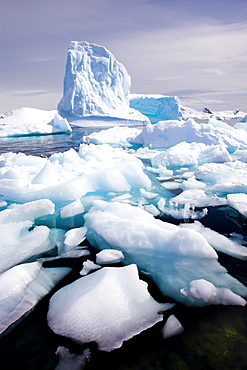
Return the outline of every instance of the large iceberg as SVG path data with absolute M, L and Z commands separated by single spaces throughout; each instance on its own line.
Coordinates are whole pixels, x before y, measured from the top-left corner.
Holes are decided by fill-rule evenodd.
M 68 53 L 64 83 L 64 91 L 63 96 L 58 105 L 58 111 L 63 116 L 71 116 L 79 118 L 92 116 L 118 118 L 133 121 L 139 121 L 138 123 L 148 124 L 149 120 L 135 109 L 130 108 L 128 98 L 131 82 L 130 76 L 123 65 L 116 60 L 112 53 L 102 46 L 85 42 L 72 41 L 68 49 Z

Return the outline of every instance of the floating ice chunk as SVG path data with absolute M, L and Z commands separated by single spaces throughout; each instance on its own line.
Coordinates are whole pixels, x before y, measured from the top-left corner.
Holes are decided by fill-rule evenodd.
M 154 216 L 158 216 L 160 213 L 159 209 L 152 204 L 148 205 L 143 205 L 144 210 L 147 212 L 148 212 Z
M 45 134 L 50 134 L 59 132 L 66 133 L 71 132 L 71 128 L 69 124 L 65 118 L 65 120 L 60 116 L 58 114 L 56 110 L 48 111 L 37 109 L 24 107 L 12 111 L 9 115 L 1 119 L 0 124 L 0 137 L 11 136 L 15 136 Z
M 188 189 L 202 189 L 206 188 L 206 184 L 201 181 L 196 180 L 194 177 L 191 177 L 186 180 L 185 180 L 180 184 L 181 188 L 185 190 Z
M 40 299 L 44 297 L 56 284 L 60 280 L 72 270 L 68 268 L 42 268 L 40 262 L 34 262 L 16 266 L 1 274 L 0 275 L 0 284 L 1 288 L 0 295 L 0 334 L 6 330 L 11 325 L 21 318 L 24 314 L 32 309 Z
M 91 355 L 90 349 L 86 349 L 81 353 L 80 354 L 72 353 L 66 348 L 60 345 L 57 349 L 56 353 L 59 357 L 59 362 L 57 366 L 56 365 L 56 370 L 66 370 L 70 369 L 77 370 L 81 370 L 85 368 L 85 366 L 90 359 Z
M 30 202 L 23 204 L 13 204 L 6 209 L 0 212 L 0 224 L 10 223 L 28 220 L 34 221 L 36 219 L 45 215 L 51 214 L 55 213 L 54 212 L 55 205 L 48 199 L 42 199 L 36 201 Z
M 156 219 L 151 215 L 139 207 L 132 206 L 128 204 L 118 203 L 109 203 L 99 200 L 94 202 L 88 213 L 84 215 L 85 220 L 85 224 L 88 228 L 87 237 L 90 243 L 102 250 L 111 248 L 121 250 L 124 254 L 125 258 L 124 263 L 136 263 L 141 271 L 151 276 L 164 295 L 169 296 L 179 301 L 188 305 L 204 305 L 204 303 L 189 297 L 185 297 L 180 293 L 180 289 L 189 284 L 190 281 L 200 278 L 211 281 L 214 285 L 228 288 L 237 294 L 247 296 L 247 288 L 236 279 L 229 275 L 224 267 L 219 264 L 217 254 L 207 241 L 204 236 L 194 230 L 187 229 Z
M 96 263 L 101 264 L 117 263 L 123 260 L 124 258 L 124 256 L 122 252 L 118 250 L 109 249 L 105 249 L 96 254 Z
M 102 267 L 96 264 L 90 260 L 87 260 L 83 262 L 83 267 L 81 271 L 80 270 L 80 275 L 86 275 L 91 271 L 96 270 L 101 268 Z
M 228 238 L 209 228 L 204 227 L 198 220 L 193 223 L 187 224 L 181 224 L 181 227 L 193 229 L 197 231 L 204 236 L 210 245 L 216 250 L 232 256 L 240 259 L 247 260 L 247 248 L 241 245 L 241 240 Z
M 170 200 L 171 203 L 184 204 L 189 204 L 190 206 L 199 207 L 216 206 L 221 205 L 225 205 L 228 203 L 227 202 L 226 198 L 220 198 L 215 195 L 208 195 L 204 190 L 200 189 L 187 189 L 178 195 L 174 197 Z
M 82 204 L 80 199 L 77 199 L 77 200 L 63 207 L 60 211 L 60 215 L 62 219 L 64 219 L 68 218 L 73 217 L 84 212 L 84 208 L 83 204 Z
M 9 268 L 30 258 L 42 254 L 52 249 L 56 246 L 57 240 L 61 237 L 59 230 L 54 229 L 50 230 L 47 226 L 39 226 L 33 227 L 33 222 L 28 220 L 24 221 L 10 223 L 0 224 L 1 245 L 0 250 L 0 272 L 6 271 Z
M 102 46 L 85 42 L 72 41 L 69 46 L 64 83 L 64 89 L 63 96 L 58 105 L 58 111 L 63 116 L 70 116 L 83 117 L 96 116 L 111 117 L 132 120 L 137 120 L 144 124 L 150 121 L 138 111 L 129 107 L 128 96 L 130 88 L 131 80 L 124 66 L 116 60 L 114 56 L 105 48 Z
M 100 144 L 109 143 L 107 144 L 121 145 L 125 146 L 130 144 L 128 140 L 129 137 L 136 136 L 141 132 L 141 129 L 128 127 L 122 127 L 117 126 L 104 130 L 99 131 L 101 132 L 94 132 L 89 135 L 85 136 L 83 136 L 82 141 L 83 142 L 87 143 Z
M 228 203 L 231 207 L 235 209 L 244 216 L 247 217 L 247 194 L 243 193 L 239 193 L 235 194 L 228 194 L 227 197 Z
M 56 170 L 52 163 L 48 160 L 44 166 L 40 171 L 32 180 L 32 184 L 42 184 L 44 185 L 49 184 L 55 182 L 57 182 L 57 177 Z
M 155 94 L 143 95 L 145 94 L 130 94 L 129 96 L 130 106 L 148 117 L 153 124 L 159 121 L 176 119 L 178 120 L 182 118 L 182 113 L 180 107 L 180 102 L 177 96 L 167 96 Z
M 156 193 L 149 192 L 142 188 L 141 187 L 140 191 L 143 196 L 148 199 L 154 199 L 159 195 Z
M 135 265 L 130 265 L 120 268 L 106 267 L 91 274 L 79 279 L 55 293 L 51 299 L 48 312 L 48 324 L 55 333 L 68 337 L 80 343 L 85 343 L 93 341 L 97 342 L 99 349 L 105 351 L 111 351 L 117 348 L 121 347 L 122 343 L 137 334 L 162 320 L 162 316 L 159 312 L 164 311 L 172 307 L 172 304 L 159 304 L 148 294 L 147 285 L 144 281 L 139 280 L 138 272 Z
M 151 159 L 152 165 L 155 166 L 159 165 L 164 166 L 170 167 L 179 166 L 196 166 L 196 165 L 208 162 L 227 162 L 232 160 L 230 155 L 224 145 L 206 145 L 202 143 L 194 143 L 181 142 L 173 146 L 162 152 L 155 157 Z
M 72 247 L 78 246 L 84 239 L 85 241 L 85 237 L 87 230 L 87 228 L 85 227 L 81 227 L 79 228 L 75 228 L 68 230 L 65 234 L 65 238 L 64 242 L 67 246 Z
M 161 212 L 167 215 L 171 216 L 176 219 L 200 219 L 206 216 L 208 211 L 206 207 L 201 211 L 195 211 L 194 209 L 195 207 L 189 203 L 185 203 L 184 205 L 179 205 L 173 202 L 172 203 L 172 199 L 167 203 L 165 199 L 164 198 L 160 198 L 158 202 L 158 206 Z
M 190 296 L 203 301 L 210 304 L 236 305 L 245 306 L 246 304 L 245 299 L 234 293 L 230 289 L 223 287 L 217 287 L 209 281 L 203 279 L 199 279 L 190 282 L 188 289 L 181 289 L 181 293 L 187 296 Z
M 171 120 L 165 121 L 161 121 L 153 125 L 149 124 L 144 127 L 141 133 L 131 140 L 131 142 L 151 148 L 169 148 L 181 142 L 194 143 L 202 143 L 208 145 L 222 145 L 226 147 L 229 152 L 234 152 L 237 148 L 245 149 L 247 146 L 247 135 L 243 136 L 238 130 L 227 130 L 221 127 L 216 127 L 211 124 L 196 123 L 193 119 L 189 119 L 186 121 Z
M 168 338 L 173 336 L 178 335 L 184 331 L 184 329 L 182 325 L 179 321 L 175 316 L 176 315 L 171 315 L 167 320 L 162 330 L 162 334 L 163 338 Z

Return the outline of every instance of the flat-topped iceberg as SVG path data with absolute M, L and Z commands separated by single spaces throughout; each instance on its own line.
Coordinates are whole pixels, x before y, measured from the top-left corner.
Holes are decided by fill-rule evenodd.
M 66 118 L 61 117 L 56 110 L 47 111 L 33 108 L 22 107 L 24 108 L 14 109 L 11 113 L 0 119 L 0 137 L 31 135 L 53 134 L 56 133 L 70 133 L 72 130 Z
M 58 111 L 63 116 L 70 116 L 79 118 L 95 116 L 100 117 L 105 117 L 118 118 L 133 121 L 137 121 L 143 124 L 147 124 L 149 120 L 139 112 L 129 106 L 128 96 L 130 91 L 131 79 L 124 66 L 116 60 L 112 53 L 102 46 L 86 42 L 72 41 L 68 49 L 67 61 L 64 82 L 64 91 L 63 96 L 58 105 Z
M 155 123 L 159 121 L 168 120 L 177 120 L 182 119 L 182 113 L 180 107 L 180 102 L 177 96 L 167 96 L 155 94 L 146 94 L 148 95 L 140 94 L 129 94 L 130 107 L 131 107 L 139 111 L 150 119 L 151 123 Z

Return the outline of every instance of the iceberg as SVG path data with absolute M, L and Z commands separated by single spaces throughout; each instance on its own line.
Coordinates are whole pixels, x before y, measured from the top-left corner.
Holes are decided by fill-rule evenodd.
M 163 316 L 160 313 L 173 307 L 173 304 L 161 304 L 155 301 L 148 292 L 147 287 L 147 283 L 139 279 L 138 272 L 136 265 L 132 264 L 131 265 L 119 268 L 109 267 L 105 267 L 91 274 L 81 278 L 57 291 L 52 297 L 50 301 L 47 317 L 48 323 L 52 330 L 57 334 L 70 338 L 80 344 L 88 343 L 93 341 L 97 343 L 100 350 L 109 352 L 117 348 L 121 347 L 122 343 L 162 320 Z
M 60 133 L 71 133 L 72 129 L 66 118 L 61 117 L 56 110 L 47 111 L 33 108 L 22 107 L 24 108 L 15 109 L 4 117 L 0 119 L 0 137 L 7 137 L 20 136 L 49 134 Z
M 205 237 L 195 230 L 191 230 L 156 219 L 150 214 L 138 207 L 127 204 L 115 202 L 111 204 L 104 201 L 95 200 L 92 207 L 85 216 L 85 224 L 88 228 L 87 237 L 91 244 L 101 250 L 110 248 L 117 249 L 123 252 L 125 257 L 124 264 L 136 263 L 141 272 L 145 273 L 154 280 L 163 294 L 189 306 L 203 306 L 205 302 L 182 294 L 180 290 L 186 286 L 193 280 L 201 278 L 209 281 L 217 287 L 224 287 L 230 289 L 236 294 L 246 296 L 247 294 L 247 289 L 244 285 L 227 273 L 226 269 L 217 260 L 218 256 L 213 248 L 208 242 Z
M 148 117 L 151 123 L 157 123 L 158 121 L 171 120 L 178 120 L 182 119 L 182 112 L 180 108 L 180 102 L 177 96 L 167 96 L 155 94 L 151 95 L 135 94 L 129 94 L 130 107 L 131 107 L 139 111 L 143 114 Z
M 112 53 L 102 46 L 86 42 L 73 41 L 69 44 L 64 82 L 64 89 L 63 96 L 58 105 L 58 111 L 61 116 L 66 117 L 74 117 L 79 118 L 96 116 L 97 117 L 104 117 L 117 118 L 131 121 L 136 123 L 145 124 L 149 123 L 148 118 L 129 106 L 128 96 L 130 91 L 131 79 L 124 66 L 116 60 Z

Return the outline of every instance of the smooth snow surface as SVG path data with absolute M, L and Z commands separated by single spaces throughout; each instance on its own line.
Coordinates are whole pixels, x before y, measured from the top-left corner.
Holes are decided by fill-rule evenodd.
M 138 121 L 143 124 L 147 124 L 150 120 L 134 109 L 130 108 L 128 100 L 128 95 L 130 90 L 131 78 L 123 65 L 116 60 L 112 53 L 102 46 L 85 42 L 72 41 L 70 45 L 68 51 L 66 69 L 64 81 L 64 91 L 63 96 L 58 105 L 58 111 L 63 116 L 86 117 L 95 116 L 117 118 Z
M 162 316 L 159 312 L 165 311 L 173 306 L 172 304 L 159 304 L 149 294 L 147 288 L 147 284 L 139 279 L 137 267 L 133 264 L 128 266 L 120 268 L 106 267 L 78 280 L 56 292 L 51 299 L 48 312 L 48 324 L 55 333 L 68 337 L 82 344 L 93 341 L 97 342 L 99 349 L 105 351 L 109 351 L 121 347 L 122 343 L 137 334 L 162 320 Z
M 56 110 L 48 111 L 32 108 L 28 108 L 24 107 L 12 111 L 10 114 L 0 119 L 0 137 L 12 136 L 33 135 L 47 134 L 60 133 L 70 133 L 72 130 L 67 120 L 59 115 Z

